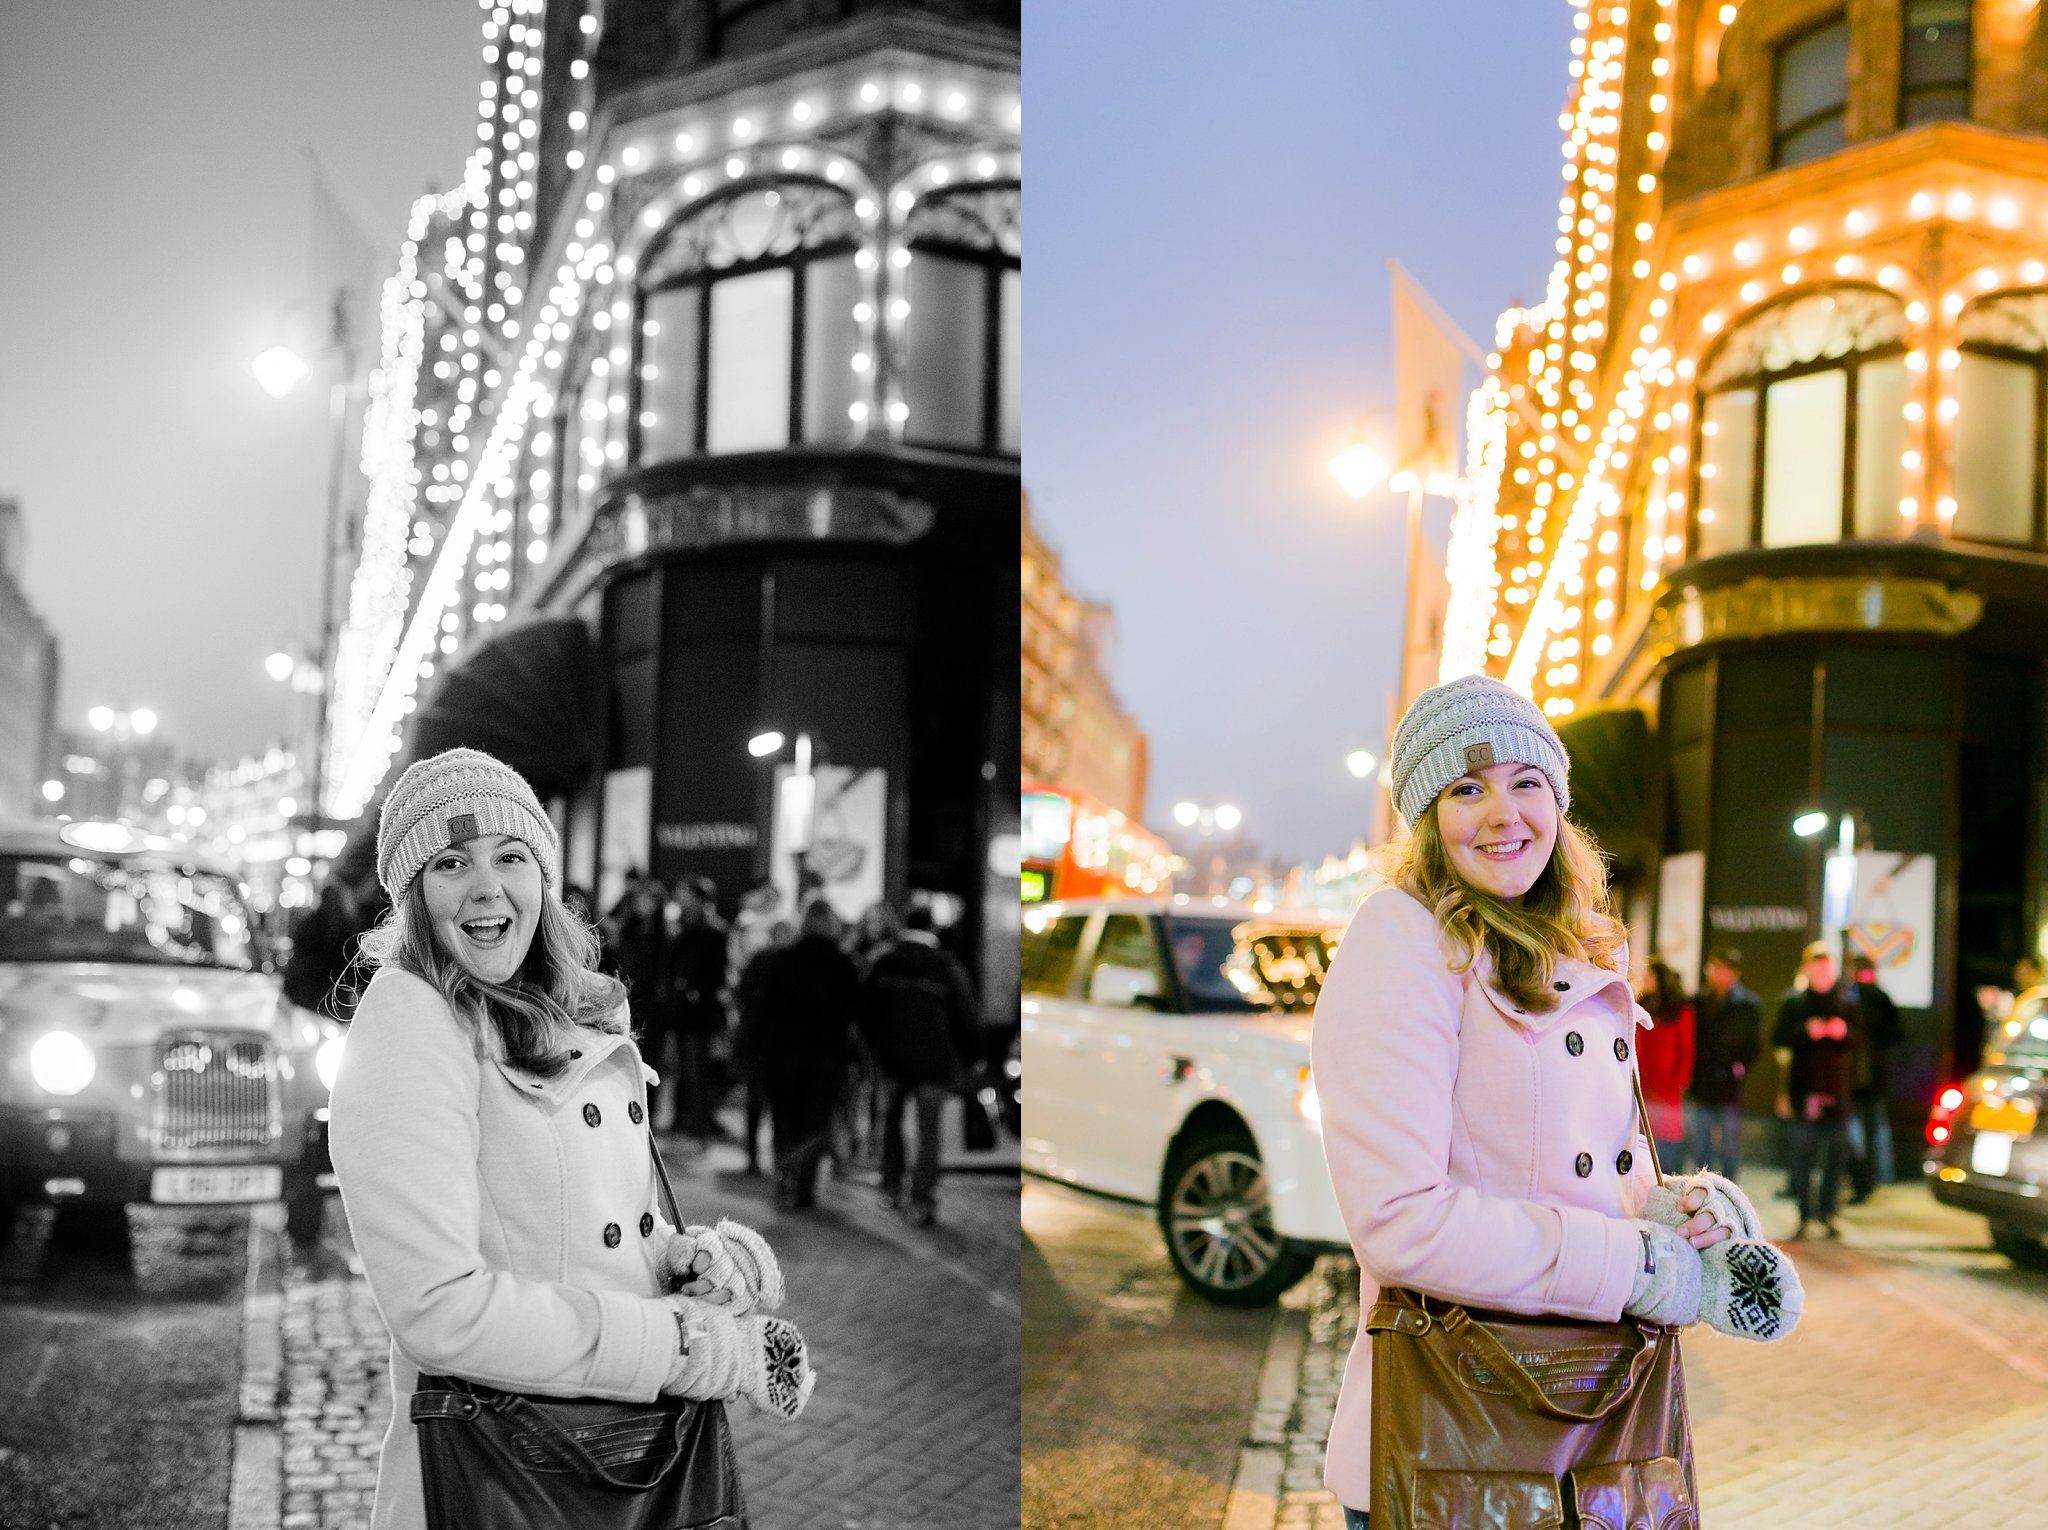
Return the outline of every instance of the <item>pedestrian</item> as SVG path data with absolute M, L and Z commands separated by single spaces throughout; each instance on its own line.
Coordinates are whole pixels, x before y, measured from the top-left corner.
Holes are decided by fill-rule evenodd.
M 1387 882 L 1355 912 L 1322 988 L 1312 1031 L 1313 1076 L 1328 1168 L 1361 1270 L 1361 1329 L 1348 1360 L 1326 1450 L 1326 1481 L 1356 1528 L 1377 1495 L 1386 1524 L 1540 1523 L 1539 1504 L 1561 1502 L 1562 1483 L 1529 1470 L 1508 1435 L 1446 1425 L 1423 1473 L 1418 1440 L 1447 1408 L 1520 1408 L 1504 1386 L 1495 1399 L 1450 1384 L 1470 1401 L 1445 1403 L 1416 1367 L 1455 1342 L 1446 1304 L 1472 1303 L 1474 1322 L 1510 1311 L 1598 1323 L 1573 1342 L 1642 1346 L 1647 1337 L 1621 1317 L 1663 1326 L 1705 1321 L 1748 1338 L 1776 1338 L 1791 1328 L 1801 1297 L 1789 1260 L 1758 1239 L 1756 1214 L 1733 1184 L 1714 1174 L 1657 1180 L 1639 1134 L 1625 928 L 1608 910 L 1604 862 L 1568 820 L 1568 758 L 1542 711 L 1503 683 L 1475 674 L 1426 690 L 1405 714 L 1392 740 L 1391 790 L 1408 832 L 1380 857 Z M 1607 1463 L 1629 1501 L 1646 1500 L 1658 1524 L 1694 1498 L 1682 1404 L 1654 1418 L 1660 1445 L 1639 1463 Z M 1560 1474 L 1576 1463 L 1583 1437 L 1567 1437 L 1545 1471 Z M 1659 1339 L 1655 1364 L 1673 1375 L 1677 1351 Z M 1414 1514 L 1425 1476 L 1438 1519 Z
M 1878 982 L 1875 961 L 1859 951 L 1854 959 L 1852 996 L 1864 1025 L 1864 1045 L 1859 1053 L 1848 1126 L 1853 1204 L 1868 1202 L 1878 1186 L 1893 1182 L 1893 1148 L 1889 1117 L 1889 1061 L 1892 1050 L 1905 1038 L 1898 1006 Z
M 734 1000 L 738 1015 L 733 1045 L 734 1061 L 744 1087 L 744 1140 L 748 1175 L 761 1174 L 760 1134 L 767 1112 L 767 1096 L 764 1082 L 767 1058 L 762 1039 L 765 1033 L 762 999 L 772 954 L 793 944 L 797 933 L 795 921 L 778 917 L 768 928 L 766 942 L 751 956 L 733 986 Z
M 341 1020 L 349 1019 L 356 996 L 356 985 L 348 980 L 358 941 L 367 927 L 362 915 L 361 900 L 353 887 L 340 877 L 332 877 L 321 890 L 317 905 L 299 918 L 292 930 L 292 947 L 281 977 L 285 997 L 296 1006 Z
M 660 1077 L 651 1093 L 649 1106 L 657 1130 L 668 1130 L 675 1115 L 681 1084 L 677 1065 L 671 1059 L 674 1031 L 668 991 L 670 941 L 664 914 L 666 891 L 660 879 L 636 872 L 629 876 L 627 893 L 613 911 L 605 944 L 626 990 L 634 1035 L 649 1063 Z
M 1635 1047 L 1648 1118 L 1661 1161 L 1678 1168 L 1684 1157 L 1684 1094 L 1693 1073 L 1696 1052 L 1695 1011 L 1677 973 L 1660 957 L 1653 954 L 1642 963 L 1635 985 L 1636 999 L 1651 1023 L 1639 1026 Z
M 1705 982 L 1694 999 L 1694 1064 L 1686 1104 L 1690 1161 L 1696 1168 L 1712 1170 L 1731 1180 L 1738 1179 L 1741 1157 L 1742 1108 L 1745 1081 L 1759 1054 L 1763 1029 L 1761 1003 L 1757 995 L 1741 983 L 1742 955 L 1736 948 L 1722 947 L 1710 952 L 1704 967 Z
M 394 907 L 364 947 L 378 969 L 358 1006 L 331 1098 L 332 1153 L 353 1237 L 391 1341 L 393 1410 L 380 1461 L 373 1530 L 425 1530 L 430 1522 L 411 1399 L 416 1390 L 508 1391 L 649 1405 L 662 1395 L 748 1403 L 783 1420 L 800 1413 L 812 1387 L 806 1348 L 793 1325 L 761 1314 L 781 1301 L 781 1274 L 764 1241 L 736 1223 L 674 1229 L 658 1211 L 644 1097 L 646 1070 L 632 1039 L 623 987 L 593 970 L 594 938 L 558 898 L 559 843 L 528 783 L 492 756 L 457 748 L 410 765 L 387 796 L 379 823 L 376 872 Z
M 889 1207 L 903 1206 L 905 1159 L 903 1128 L 907 1106 L 915 1117 L 916 1147 L 911 1163 L 907 1207 L 913 1225 L 930 1227 L 936 1219 L 941 1117 L 945 1102 L 962 1088 L 978 1049 L 978 1023 L 970 984 L 964 965 L 940 947 L 930 907 L 919 905 L 906 914 L 900 934 L 876 952 L 863 978 L 861 1030 L 882 1080 L 881 1141 L 881 1190 Z
M 850 1029 L 858 994 L 858 971 L 840 947 L 840 921 L 822 895 L 813 895 L 803 908 L 796 941 L 769 956 L 758 995 L 760 1071 L 772 1121 L 778 1206 L 804 1210 L 814 1205 L 818 1167 L 828 1145 L 831 1121 L 846 1069 Z
M 729 1024 L 726 996 L 728 954 L 726 925 L 717 916 L 715 885 L 709 877 L 698 876 L 678 881 L 674 905 L 678 920 L 669 937 L 666 1014 L 679 1048 L 680 1129 L 704 1144 L 719 1131 L 715 1114 L 725 1092 L 724 1062 Z
M 1841 1235 L 1835 1217 L 1847 1150 L 1846 1123 L 1864 1035 L 1860 1012 L 1852 996 L 1837 986 L 1837 962 L 1825 942 L 1815 941 L 1803 950 L 1800 971 L 1805 986 L 1791 989 L 1780 1003 L 1771 1039 L 1781 1071 L 1777 1116 L 1791 1122 L 1794 1135 L 1787 1190 L 1798 1202 L 1800 1223 L 1794 1240 L 1805 1239 L 1812 1224 L 1830 1238 Z

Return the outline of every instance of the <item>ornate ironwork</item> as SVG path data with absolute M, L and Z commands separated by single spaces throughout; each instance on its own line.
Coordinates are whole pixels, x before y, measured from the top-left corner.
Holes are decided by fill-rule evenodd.
M 1699 386 L 1707 392 L 1747 377 L 1782 371 L 1805 364 L 1899 344 L 1905 331 L 1902 306 L 1887 293 L 1868 288 L 1846 287 L 1808 294 L 1760 313 L 1731 332 L 1699 379 Z
M 859 238 L 859 224 L 849 198 L 837 189 L 818 182 L 795 180 L 743 190 L 696 209 L 665 236 L 657 252 L 642 265 L 641 286 L 651 287 L 704 271 L 790 257 L 803 250 L 850 243 Z
M 923 240 L 1004 254 L 1021 260 L 1021 193 L 1013 187 L 966 187 L 957 191 L 926 196 L 917 203 L 906 221 L 905 234 L 909 240 Z
M 1925 578 L 1839 576 L 1754 578 L 1710 589 L 1687 588 L 1659 603 L 1652 616 L 1649 641 L 1663 655 L 1709 642 L 1769 637 L 1798 632 L 1853 631 L 1914 632 L 1953 638 L 1980 620 L 1985 602 L 1977 593 Z
M 1990 298 L 1970 306 L 1960 315 L 1959 330 L 1961 340 L 2027 352 L 2048 352 L 2048 292 L 2034 291 Z

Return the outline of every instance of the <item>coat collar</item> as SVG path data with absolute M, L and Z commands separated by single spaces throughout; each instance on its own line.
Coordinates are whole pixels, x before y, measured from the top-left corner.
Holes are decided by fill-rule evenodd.
M 1548 1011 L 1530 1012 L 1520 1009 L 1494 985 L 1492 961 L 1482 953 L 1467 981 L 1477 981 L 1495 1008 L 1510 1021 L 1533 1033 L 1543 1033 L 1568 1016 L 1572 1011 L 1598 994 L 1613 992 L 1623 1012 L 1635 1011 L 1636 1023 L 1650 1029 L 1649 1016 L 1637 1006 L 1627 980 L 1621 974 L 1581 959 L 1561 958 L 1554 964 L 1553 987 L 1558 996 L 1558 1004 Z
M 624 1034 L 587 1031 L 574 1050 L 582 1055 L 572 1057 L 567 1068 L 551 1078 L 545 1078 L 497 1059 L 495 1067 L 517 1092 L 555 1107 L 574 1096 L 593 1071 L 616 1052 L 626 1050 L 638 1066 L 643 1083 L 657 1082 L 657 1075 L 640 1061 L 630 1037 Z

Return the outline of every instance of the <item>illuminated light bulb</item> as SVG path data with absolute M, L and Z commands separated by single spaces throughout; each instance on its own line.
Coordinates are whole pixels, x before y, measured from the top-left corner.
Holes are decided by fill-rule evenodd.
M 1954 349 L 1943 350 L 1939 363 L 1942 370 L 1953 370 L 1958 367 L 1961 359 L 1959 352 Z
M 1901 466 L 1909 471 L 1916 471 L 1920 468 L 1922 461 L 1921 454 L 1916 450 L 1910 449 L 1901 454 Z
M 813 107 L 808 101 L 800 100 L 793 104 L 791 111 L 792 118 L 799 123 L 808 122 L 813 114 Z
M 1637 259 L 1632 268 L 1633 275 L 1639 279 L 1647 278 L 1652 270 L 1651 263 L 1646 259 Z
M 1844 227 L 1851 235 L 1860 235 L 1868 231 L 1871 226 L 1871 220 L 1868 214 L 1859 208 L 1848 213 L 1844 220 Z
M 872 358 L 866 352 L 855 352 L 850 359 L 850 367 L 855 373 L 866 374 L 872 367 Z
M 581 150 L 572 148 L 564 155 L 564 162 L 567 168 L 573 171 L 579 168 L 583 165 L 585 157 Z
M 677 152 L 686 154 L 692 152 L 696 146 L 694 136 L 686 132 L 675 134 L 673 145 Z
M 864 220 L 872 219 L 876 215 L 877 209 L 876 205 L 871 199 L 863 197 L 857 200 L 855 206 L 856 216 Z
M 1755 303 L 1761 298 L 1763 291 L 1762 284 L 1754 280 L 1744 284 L 1740 291 L 1740 297 L 1746 303 Z
M 1994 269 L 1986 268 L 1976 273 L 1974 280 L 1979 289 L 1988 291 L 1999 284 L 2000 278 L 1999 272 Z
M 1686 276 L 1696 278 L 1704 274 L 1707 268 L 1705 260 L 1699 254 L 1691 254 L 1685 258 L 1682 268 Z
M 891 201 L 899 213 L 908 213 L 915 204 L 915 195 L 906 189 L 898 191 Z
M 984 178 L 994 177 L 998 167 L 997 162 L 994 157 L 985 155 L 976 161 L 976 173 Z
M 1736 243 L 1733 252 L 1734 258 L 1740 263 L 1747 264 L 1753 262 L 1757 257 L 1757 250 L 1754 244 L 1746 240 Z
M 642 159 L 642 151 L 636 146 L 629 145 L 622 150 L 620 155 L 621 163 L 628 168 L 638 167 Z
M 862 103 L 871 105 L 879 101 L 881 93 L 879 86 L 873 82 L 867 82 L 861 88 L 859 96 Z
M 865 422 L 869 416 L 869 407 L 867 403 L 857 401 L 850 405 L 848 411 L 849 418 L 857 423 Z
M 1957 504 L 1953 498 L 1943 497 L 1937 501 L 1937 513 L 1944 519 L 1952 518 L 1956 514 Z
M 1878 282 L 1888 288 L 1902 285 L 1905 279 L 1903 271 L 1899 267 L 1892 265 L 1887 265 L 1880 269 L 1878 276 Z
M 2038 260 L 2030 260 L 2021 266 L 2021 276 L 2023 281 L 2029 284 L 2039 284 L 2048 278 L 2048 265 Z
M 1970 216 L 1974 209 L 1974 200 L 1968 193 L 1959 191 L 1950 195 L 1947 201 L 1946 209 L 1950 217 L 1961 218 Z
M 696 176 L 689 176 L 682 182 L 682 189 L 687 196 L 694 197 L 701 193 L 703 186 L 702 180 Z
M 658 206 L 650 206 L 641 215 L 641 222 L 643 226 L 651 229 L 657 227 L 662 221 L 664 215 L 662 209 Z
M 1959 411 L 1959 400 L 1952 396 L 1943 399 L 1938 408 L 1939 417 L 1945 422 L 1953 422 Z
M 1801 279 L 1803 274 L 1801 268 L 1795 264 L 1788 264 L 1781 270 L 1781 278 L 1785 284 L 1790 285 L 1798 283 Z
M 1906 497 L 1899 501 L 1899 510 L 1902 517 L 1908 519 L 1918 518 L 1918 504 L 1916 498 Z
M 923 99 L 923 91 L 921 86 L 913 81 L 904 85 L 900 93 L 900 98 L 905 104 L 917 105 Z
M 863 270 L 872 270 L 876 263 L 876 257 L 872 249 L 862 248 L 856 252 L 855 263 L 857 268 Z
M 908 318 L 912 308 L 907 299 L 900 297 L 892 300 L 890 307 L 890 314 L 892 318 L 900 322 Z
M 744 140 L 751 136 L 753 129 L 753 125 L 750 119 L 743 117 L 735 119 L 731 126 L 732 135 L 735 139 Z
M 870 303 L 863 301 L 856 304 L 852 311 L 852 316 L 856 323 L 865 324 L 871 321 L 874 315 L 874 308 Z
M 1905 314 L 1909 322 L 1916 324 L 1924 323 L 1928 316 L 1928 309 L 1924 303 L 1914 300 L 1906 305 Z
M 843 162 L 835 160 L 827 164 L 826 171 L 827 178 L 835 183 L 841 181 L 845 176 L 846 168 Z
M 1852 276 L 1860 273 L 1863 268 L 1863 262 L 1859 257 L 1851 255 L 1845 255 L 1838 258 L 1833 265 L 1836 274 L 1844 276 Z
M 746 167 L 744 162 L 739 156 L 727 159 L 725 166 L 726 172 L 730 178 L 737 179 L 744 175 Z
M 891 252 L 890 263 L 893 268 L 901 270 L 908 267 L 912 261 L 912 255 L 910 249 L 899 247 Z
M 1924 218 L 1932 215 L 1935 208 L 1935 200 L 1931 194 L 1923 191 L 1914 195 L 1909 204 L 1910 211 L 1915 217 Z
M 616 178 L 616 168 L 608 163 L 600 163 L 595 171 L 596 179 L 602 184 L 611 184 Z M 601 205 L 601 198 L 597 198 L 597 193 L 592 193 L 594 200 L 590 203 L 593 207 Z
M 784 151 L 781 157 L 781 166 L 787 170 L 795 170 L 801 162 L 802 156 L 799 150 L 792 148 Z
M 1813 243 L 1813 236 L 1809 230 L 1803 226 L 1796 226 L 1788 233 L 1788 242 L 1795 251 L 1807 249 Z
M 1637 241 L 1647 241 L 1653 236 L 1654 230 L 1652 225 L 1647 222 L 1639 222 L 1635 227 L 1634 233 Z
M 1918 423 L 1924 419 L 1925 412 L 1923 406 L 1917 401 L 1908 401 L 1903 408 L 1903 416 L 1908 422 Z
M 934 185 L 946 185 L 950 179 L 950 170 L 944 165 L 932 166 L 929 172 L 929 177 Z
M 891 421 L 899 425 L 907 421 L 909 410 L 908 402 L 898 399 L 891 402 L 888 407 L 888 416 Z

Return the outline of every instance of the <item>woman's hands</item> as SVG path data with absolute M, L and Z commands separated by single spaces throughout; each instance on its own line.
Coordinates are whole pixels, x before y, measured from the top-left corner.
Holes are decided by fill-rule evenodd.
M 782 1319 L 750 1315 L 737 1317 L 727 1309 L 684 1296 L 667 1298 L 678 1319 L 679 1351 L 661 1390 L 695 1400 L 728 1402 L 743 1399 L 756 1410 L 786 1422 L 799 1417 L 815 1386 L 816 1374 L 809 1361 L 807 1344 L 795 1326 Z
M 1760 1219 L 1744 1193 L 1727 1178 L 1707 1171 L 1684 1177 L 1667 1177 L 1651 1192 L 1642 1213 L 1647 1220 L 1698 1252 L 1700 1265 L 1698 1317 L 1721 1334 L 1769 1343 L 1790 1334 L 1803 1310 L 1803 1288 L 1792 1260 L 1762 1237 Z M 1645 1290 L 1644 1276 L 1637 1276 L 1637 1292 Z
M 1686 1177 L 1666 1176 L 1650 1194 L 1643 1211 L 1644 1218 L 1673 1228 L 1697 1249 L 1704 1250 L 1732 1238 L 1755 1239 L 1762 1237 L 1760 1219 L 1743 1192 L 1731 1181 L 1708 1170 Z
M 785 1291 L 778 1262 L 766 1242 L 753 1230 L 726 1218 L 713 1227 L 689 1226 L 672 1234 L 658 1256 L 659 1268 L 670 1290 L 726 1309 L 737 1318 L 760 1308 L 771 1311 L 780 1305 Z

